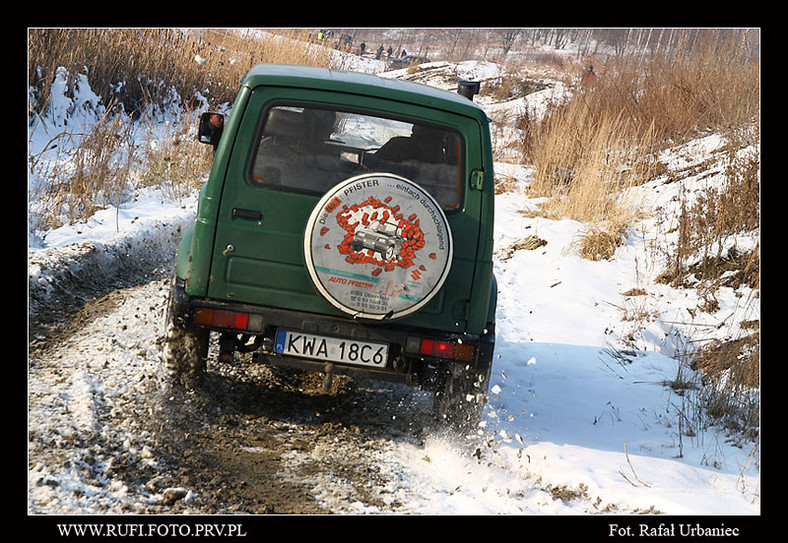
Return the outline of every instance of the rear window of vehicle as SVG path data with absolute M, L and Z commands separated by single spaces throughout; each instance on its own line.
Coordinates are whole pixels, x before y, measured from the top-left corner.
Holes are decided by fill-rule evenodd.
M 399 175 L 417 183 L 430 193 L 446 211 L 458 209 L 461 204 L 462 145 L 459 133 L 447 128 L 383 117 L 362 112 L 279 105 L 266 110 L 251 167 L 252 183 L 262 187 L 320 194 L 347 178 L 364 173 L 383 172 Z

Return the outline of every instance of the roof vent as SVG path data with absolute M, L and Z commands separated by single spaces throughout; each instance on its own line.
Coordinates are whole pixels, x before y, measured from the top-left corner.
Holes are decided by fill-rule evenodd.
M 471 81 L 459 81 L 457 91 L 460 95 L 464 96 L 472 101 L 474 96 L 479 93 L 480 87 L 480 83 Z

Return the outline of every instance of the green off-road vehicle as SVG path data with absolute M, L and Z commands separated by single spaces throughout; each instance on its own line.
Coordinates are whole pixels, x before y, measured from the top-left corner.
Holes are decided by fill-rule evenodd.
M 199 139 L 216 146 L 212 171 L 201 191 L 196 221 L 183 232 L 170 296 L 165 364 L 178 383 L 194 386 L 205 372 L 210 332 L 219 338 L 219 356 L 232 357 L 234 352 L 253 352 L 261 364 L 395 381 L 434 391 L 436 414 L 451 421 L 475 420 L 487 393 L 493 353 L 496 286 L 492 271 L 494 190 L 491 143 L 487 116 L 472 100 L 479 84 L 459 82 L 457 94 L 410 82 L 320 68 L 263 64 L 247 73 L 225 124 L 216 115 L 204 114 Z

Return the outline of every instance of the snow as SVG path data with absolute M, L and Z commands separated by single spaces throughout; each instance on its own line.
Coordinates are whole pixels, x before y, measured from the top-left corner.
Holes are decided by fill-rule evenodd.
M 662 264 L 651 247 L 666 238 L 653 216 L 634 226 L 612 260 L 591 261 L 580 258 L 572 246 L 587 227 L 575 221 L 529 217 L 520 212 L 537 204 L 525 195 L 531 169 L 518 163 L 498 163 L 495 173 L 516 178 L 517 188 L 496 196 L 495 269 L 499 290 L 496 351 L 489 402 L 483 413 L 483 423 L 474 439 L 483 443 L 477 455 L 469 455 L 452 440 L 430 435 L 422 448 L 397 447 L 379 460 L 400 484 L 391 490 L 393 499 L 407 492 L 402 512 L 429 515 L 634 513 L 648 511 L 679 515 L 758 515 L 760 511 L 760 451 L 754 443 L 738 444 L 720 428 L 702 426 L 688 436 L 682 420 L 689 408 L 686 400 L 667 385 L 679 372 L 677 354 L 689 340 L 714 338 L 720 323 L 761 317 L 757 293 L 722 288 L 718 313 L 690 317 L 687 309 L 697 307 L 697 294 L 654 283 Z M 119 207 L 108 206 L 83 223 L 29 234 L 30 292 L 42 293 L 57 279 L 50 271 L 58 266 L 79 266 L 78 249 L 86 244 L 143 258 L 195 216 L 197 194 L 175 200 L 155 188 L 141 189 Z M 80 80 L 80 92 L 70 102 L 55 92 L 45 124 L 31 130 L 30 155 L 38 154 L 67 118 L 79 123 L 101 113 L 96 98 Z M 665 154 L 666 165 L 675 169 L 703 161 L 721 145 L 719 137 L 711 136 Z M 679 184 L 670 185 L 662 178 L 633 191 L 645 208 L 669 213 Z M 76 417 L 88 428 L 93 424 L 90 401 L 78 402 L 79 396 L 94 393 L 89 372 L 70 376 L 64 394 L 72 395 L 71 405 L 86 406 Z M 647 305 L 653 317 L 641 328 L 622 318 L 622 311 L 632 300 L 623 294 L 634 287 L 646 288 L 648 294 L 635 302 Z M 502 104 L 484 104 L 495 119 L 507 108 L 537 107 L 547 99 L 539 92 L 529 106 L 522 99 Z M 547 241 L 542 247 L 505 254 L 505 249 L 529 234 Z M 464 63 L 461 68 L 473 76 L 497 69 L 496 65 Z M 685 179 L 684 189 L 720 181 L 720 175 Z M 586 496 L 583 500 L 556 500 L 545 489 Z M 758 233 L 736 240 L 740 247 L 755 247 Z M 35 204 L 37 180 L 31 176 L 28 182 L 31 210 Z M 376 508 L 356 502 L 357 514 L 376 514 Z M 384 73 L 386 77 L 404 76 L 404 71 Z M 30 425 L 47 423 L 30 419 Z
M 409 485 L 417 485 L 424 500 L 410 501 L 408 509 L 414 513 L 447 514 L 528 513 L 554 514 L 653 511 L 677 515 L 747 515 L 760 513 L 759 452 L 752 443 L 742 447 L 733 446 L 721 431 L 711 428 L 690 437 L 681 435 L 680 419 L 687 406 L 666 384 L 677 376 L 678 366 L 671 326 L 672 305 L 687 307 L 686 293 L 664 290 L 659 300 L 666 317 L 642 333 L 641 346 L 622 363 L 608 355 L 614 333 L 625 325 L 621 320 L 622 292 L 645 282 L 633 262 L 645 252 L 642 240 L 634 239 L 611 261 L 586 261 L 566 250 L 585 226 L 576 222 L 522 217 L 522 195 L 504 194 L 496 199 L 496 248 L 505 247 L 526 232 L 535 232 L 549 243 L 533 251 L 517 251 L 510 260 L 495 262 L 499 291 L 496 348 L 489 405 L 485 408 L 483 434 L 493 443 L 486 468 L 473 459 L 458 456 L 451 441 L 434 438 L 427 447 L 428 462 L 413 451 L 404 451 L 400 460 L 410 465 Z M 548 500 L 534 489 L 534 480 L 542 487 L 581 489 L 597 506 Z M 458 473 L 466 473 L 462 494 L 455 493 Z

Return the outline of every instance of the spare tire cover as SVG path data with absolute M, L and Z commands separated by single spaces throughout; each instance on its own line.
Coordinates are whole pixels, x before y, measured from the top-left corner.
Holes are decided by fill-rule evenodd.
M 392 174 L 374 173 L 349 178 L 330 189 L 316 205 L 307 222 L 304 240 L 305 265 L 317 290 L 332 305 L 353 317 L 379 320 L 399 318 L 417 311 L 432 299 L 445 281 L 451 266 L 453 249 L 451 232 L 445 216 L 439 205 L 429 193 L 412 181 Z

